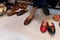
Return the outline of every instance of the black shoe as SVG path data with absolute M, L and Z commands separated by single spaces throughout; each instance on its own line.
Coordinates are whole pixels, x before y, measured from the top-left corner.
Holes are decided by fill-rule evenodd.
M 49 26 L 48 31 L 51 35 L 54 35 L 56 31 L 54 27 L 54 31 L 52 31 L 52 27 L 51 29 Z
M 50 13 L 48 9 L 49 8 L 42 8 L 45 15 L 48 16 L 50 15 Z
M 28 11 L 29 10 L 22 10 L 18 12 L 17 11 L 17 16 L 18 16 L 22 15 Z
M 48 30 L 49 34 L 54 35 L 56 31 L 54 23 L 51 24 L 53 25 L 48 25 L 47 29 L 48 27 Z

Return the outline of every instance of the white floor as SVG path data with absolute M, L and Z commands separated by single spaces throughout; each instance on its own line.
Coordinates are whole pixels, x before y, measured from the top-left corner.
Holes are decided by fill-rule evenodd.
M 41 23 L 41 19 L 42 19 L 42 17 L 46 17 L 42 14 L 42 11 L 40 9 L 38 9 L 35 16 L 35 18 L 32 20 L 32 22 L 28 25 L 26 27 L 23 23 L 24 23 L 24 21 L 25 19 L 30 13 L 29 13 L 32 7 L 27 8 L 30 9 L 29 12 L 26 13 L 27 13 L 21 16 L 16 16 L 16 15 L 13 15 L 13 16 L 7 16 L 5 15 L 6 16 L 0 17 L 0 40 L 60 40 L 60 27 L 58 26 L 58 22 L 55 22 L 55 21 L 51 21 L 54 22 L 55 26 L 56 26 L 56 32 L 54 36 L 51 36 L 51 35 L 50 36 L 48 32 L 45 33 L 41 33 L 41 31 L 40 31 L 40 23 Z M 56 10 L 55 13 L 60 14 L 60 11 L 57 12 Z M 39 10 L 39 12 L 38 11 Z M 53 11 L 52 12 L 53 13 Z M 50 16 L 52 16 L 50 15 Z M 51 11 L 51 10 L 50 10 Z M 41 14 L 42 14 L 42 15 Z

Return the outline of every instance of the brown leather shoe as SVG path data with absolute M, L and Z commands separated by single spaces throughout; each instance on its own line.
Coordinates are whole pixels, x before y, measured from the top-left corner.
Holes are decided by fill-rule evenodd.
M 27 17 L 24 22 L 24 25 L 28 25 L 33 19 L 34 17 L 30 19 L 27 18 L 29 17 Z
M 7 16 L 11 16 L 15 14 L 17 14 L 13 11 L 9 11 L 11 12 L 7 12 Z

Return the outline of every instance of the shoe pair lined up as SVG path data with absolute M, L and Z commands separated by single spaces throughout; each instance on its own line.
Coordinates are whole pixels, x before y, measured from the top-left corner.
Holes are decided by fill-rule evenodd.
M 22 15 L 28 11 L 29 10 L 21 10 L 18 12 L 13 11 L 7 12 L 8 17 L 9 16 L 13 16 L 11 15 L 17 14 L 17 16 L 18 16 Z
M 45 33 L 47 30 L 49 34 L 50 33 L 52 35 L 54 35 L 56 30 L 55 31 L 55 26 L 53 22 L 49 23 L 46 21 L 42 21 L 42 23 L 40 27 L 40 31 L 43 33 Z

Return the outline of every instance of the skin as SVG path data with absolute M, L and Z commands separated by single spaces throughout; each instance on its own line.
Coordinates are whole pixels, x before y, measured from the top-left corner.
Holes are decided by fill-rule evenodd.
M 29 16 L 28 15 L 28 19 L 32 19 L 34 16 L 35 12 L 37 8 L 38 7 L 33 7 L 31 12 Z

